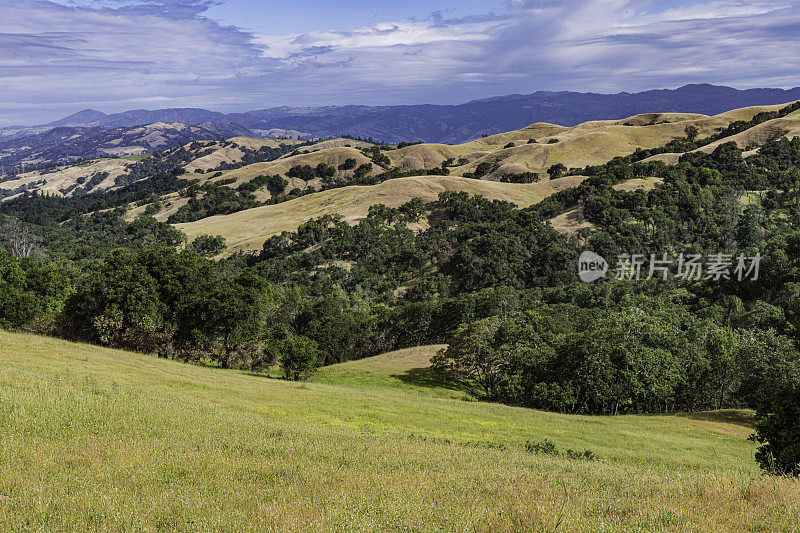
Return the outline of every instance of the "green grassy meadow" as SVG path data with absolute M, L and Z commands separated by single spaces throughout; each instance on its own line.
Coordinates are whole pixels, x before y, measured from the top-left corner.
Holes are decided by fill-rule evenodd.
M 561 415 L 465 400 L 465 390 L 444 385 L 426 370 L 427 360 L 438 347 L 416 348 L 323 369 L 310 382 L 294 383 L 40 337 L 0 332 L 0 531 L 268 531 L 273 530 L 342 531 L 794 531 L 800 523 L 800 481 L 763 477 L 754 463 L 749 414 L 735 411 L 667 416 L 586 417 Z M 548 438 L 561 449 L 592 450 L 601 460 L 585 461 L 529 453 L 523 444 Z

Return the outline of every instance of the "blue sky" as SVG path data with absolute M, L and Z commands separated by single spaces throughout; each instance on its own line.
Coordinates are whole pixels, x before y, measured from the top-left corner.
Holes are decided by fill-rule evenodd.
M 705 82 L 741 87 L 792 87 L 800 85 L 800 2 L 783 0 L 463 0 L 395 1 L 153 0 L 0 0 L 0 126 L 42 123 L 90 106 L 108 113 L 137 108 L 200 107 L 223 111 L 239 111 L 278 106 L 362 104 L 455 103 L 496 95 L 551 90 L 612 92 L 633 91 Z

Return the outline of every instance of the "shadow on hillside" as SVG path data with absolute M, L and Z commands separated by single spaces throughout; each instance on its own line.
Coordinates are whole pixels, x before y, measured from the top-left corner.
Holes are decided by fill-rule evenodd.
M 240 370 L 239 373 L 246 376 L 274 380 L 283 380 L 282 376 L 278 375 L 273 375 L 269 373 L 253 371 L 245 370 Z
M 468 392 L 469 388 L 466 384 L 460 383 L 455 383 L 445 380 L 431 368 L 416 368 L 410 369 L 402 374 L 395 374 L 390 377 L 396 378 L 405 383 L 411 385 L 430 388 L 441 388 L 454 391 Z
M 678 416 L 694 420 L 725 423 L 751 428 L 755 428 L 755 417 L 753 412 L 742 410 L 721 410 L 719 411 L 699 412 L 678 414 Z

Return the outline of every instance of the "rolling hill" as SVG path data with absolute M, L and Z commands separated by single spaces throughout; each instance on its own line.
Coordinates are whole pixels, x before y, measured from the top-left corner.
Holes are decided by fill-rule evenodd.
M 449 169 L 451 176 L 426 176 L 390 180 L 376 186 L 343 188 L 310 195 L 283 204 L 260 207 L 229 215 L 212 217 L 177 226 L 191 238 L 201 234 L 218 234 L 226 237 L 234 250 L 255 250 L 270 235 L 293 229 L 309 218 L 337 212 L 353 223 L 367 215 L 369 205 L 381 202 L 394 208 L 415 196 L 431 202 L 441 190 L 461 190 L 495 199 L 506 200 L 523 207 L 536 203 L 557 191 L 579 184 L 584 179 L 579 176 L 530 184 L 503 183 L 496 181 L 508 175 L 531 172 L 546 176 L 548 167 L 559 162 L 570 168 L 603 163 L 615 157 L 629 154 L 638 148 L 656 148 L 684 135 L 688 126 L 696 128 L 700 137 L 708 137 L 737 121 L 748 121 L 759 113 L 778 110 L 781 106 L 743 108 L 711 117 L 697 114 L 645 114 L 614 121 L 594 121 L 569 128 L 550 124 L 535 124 L 521 130 L 486 137 L 462 145 L 416 144 L 385 152 L 393 167 L 404 170 L 439 168 L 445 160 L 456 161 Z M 370 161 L 355 147 L 312 148 L 310 152 L 220 173 L 213 181 L 237 187 L 261 174 L 284 174 L 294 165 L 315 165 L 324 162 L 337 166 L 350 156 L 360 164 Z M 700 149 L 707 151 L 724 142 L 752 143 L 800 132 L 796 111 L 786 117 L 770 120 L 734 136 L 720 140 Z M 565 213 L 553 221 L 554 227 L 572 235 L 587 226 L 572 213 Z M 475 172 L 480 164 L 488 165 L 489 170 L 482 180 L 457 178 Z M 290 180 L 289 188 L 319 187 L 319 183 Z M 675 164 L 680 154 L 662 154 L 652 158 Z
M 0 527 L 5 530 L 161 530 L 202 530 L 339 529 L 351 531 L 690 530 L 791 530 L 800 518 L 800 486 L 795 480 L 761 477 L 753 461 L 748 413 L 732 411 L 680 415 L 607 417 L 570 416 L 462 400 L 460 391 L 441 387 L 428 372 L 426 360 L 438 347 L 421 347 L 324 369 L 312 382 L 294 383 L 40 337 L 0 332 L 0 422 Z M 548 439 L 560 449 L 591 450 L 600 459 L 591 461 L 531 453 L 524 445 Z
M 460 144 L 419 144 L 387 146 L 349 138 L 335 138 L 312 142 L 289 139 L 261 139 L 245 136 L 194 141 L 163 152 L 179 169 L 160 163 L 162 170 L 185 172 L 183 178 L 194 180 L 200 188 L 191 192 L 177 185 L 160 195 L 126 205 L 128 220 L 150 213 L 163 222 L 194 198 L 201 199 L 210 191 L 204 186 L 228 187 L 233 197 L 245 190 L 252 195 L 248 208 L 271 200 L 273 196 L 290 193 L 306 195 L 284 203 L 264 205 L 242 211 L 234 207 L 171 220 L 191 238 L 204 234 L 225 236 L 231 251 L 256 251 L 270 235 L 292 230 L 309 218 L 338 213 L 351 223 L 366 216 L 369 206 L 381 202 L 394 208 L 416 196 L 430 203 L 444 190 L 457 190 L 512 202 L 523 208 L 533 204 L 560 190 L 578 185 L 584 178 L 578 175 L 558 180 L 547 180 L 548 168 L 559 163 L 571 169 L 604 163 L 615 157 L 628 155 L 639 149 L 659 148 L 686 135 L 687 128 L 694 128 L 700 138 L 708 138 L 729 127 L 743 124 L 760 114 L 781 110 L 784 104 L 737 109 L 712 116 L 690 113 L 647 113 L 616 120 L 586 122 L 572 127 L 542 123 Z M 148 179 L 149 166 L 137 166 L 136 159 L 151 157 L 143 154 L 121 158 L 95 158 L 79 164 L 62 165 L 10 176 L 0 182 L 0 196 L 11 198 L 33 191 L 60 196 L 72 196 L 99 193 Z M 778 137 L 800 135 L 800 110 L 778 118 L 771 118 L 697 149 L 708 152 L 725 142 L 736 142 L 741 148 L 753 148 Z M 573 235 L 587 226 L 574 212 L 566 212 L 552 221 L 555 228 Z M 163 142 L 166 133 L 154 125 L 139 128 L 138 138 L 155 143 Z M 265 177 L 280 175 L 287 181 L 283 191 L 267 190 Z M 531 173 L 539 174 L 539 183 L 503 183 Z M 648 159 L 675 164 L 681 154 L 662 153 Z M 332 175 L 325 179 L 314 170 L 321 166 L 330 169 Z M 302 167 L 309 171 L 301 178 L 289 172 Z M 356 169 L 363 170 L 359 181 L 355 179 Z M 118 139 L 119 149 L 128 142 Z M 352 185 L 354 183 L 379 183 L 375 185 Z M 190 128 L 187 134 L 201 135 Z M 378 163 L 375 153 L 385 160 Z
M 309 219 L 329 214 L 341 214 L 346 221 L 353 223 L 367 216 L 369 206 L 379 203 L 395 208 L 417 196 L 426 202 L 436 201 L 439 193 L 448 190 L 479 194 L 488 198 L 509 201 L 520 206 L 531 205 L 560 190 L 575 186 L 585 179 L 578 175 L 533 184 L 513 184 L 446 176 L 421 176 L 388 180 L 375 186 L 349 186 L 320 192 L 275 205 L 268 205 L 231 214 L 208 217 L 195 222 L 175 225 L 191 240 L 201 234 L 221 235 L 226 238 L 230 252 L 259 250 L 268 236 L 296 229 L 299 224 Z
M 57 127 L 42 133 L 0 143 L 0 173 L 5 173 L 17 167 L 26 167 L 47 166 L 79 160 L 113 156 L 126 156 L 167 149 L 194 141 L 203 140 L 220 140 L 252 133 L 245 128 L 233 124 L 217 125 L 212 124 L 194 125 L 179 123 L 163 123 L 159 122 L 140 126 L 108 129 L 99 127 Z

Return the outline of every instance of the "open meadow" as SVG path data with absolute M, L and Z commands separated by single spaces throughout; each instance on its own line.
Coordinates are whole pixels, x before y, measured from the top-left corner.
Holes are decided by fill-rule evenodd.
M 466 401 L 464 390 L 442 384 L 427 370 L 427 360 L 439 347 L 416 348 L 322 369 L 311 382 L 293 383 L 240 372 L 195 366 L 137 354 L 21 334 L 0 333 L 0 529 L 7 531 L 207 530 L 470 531 L 699 531 L 791 531 L 800 522 L 800 482 L 762 476 L 753 460 L 748 413 L 733 411 L 689 415 L 602 417 L 572 416 Z M 571 459 L 527 452 L 524 443 L 551 440 L 559 450 L 591 450 L 598 460 Z

